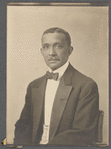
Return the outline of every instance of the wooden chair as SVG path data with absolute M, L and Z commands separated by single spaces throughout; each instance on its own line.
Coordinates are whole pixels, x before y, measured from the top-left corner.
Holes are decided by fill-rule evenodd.
M 98 134 L 96 139 L 97 141 L 92 144 L 95 146 L 103 146 L 102 141 L 103 143 L 103 121 L 104 113 L 101 109 L 99 112 L 98 126 L 97 130 Z

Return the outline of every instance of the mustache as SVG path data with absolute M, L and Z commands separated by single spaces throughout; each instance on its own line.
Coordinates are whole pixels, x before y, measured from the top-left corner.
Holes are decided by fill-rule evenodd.
M 58 60 L 59 61 L 61 59 L 53 57 L 49 57 L 48 60 L 49 61 Z

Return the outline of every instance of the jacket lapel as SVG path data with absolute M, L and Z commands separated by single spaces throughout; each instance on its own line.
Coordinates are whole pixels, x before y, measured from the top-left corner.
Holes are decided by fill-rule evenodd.
M 58 127 L 59 124 L 62 116 L 69 97 L 73 87 L 71 85 L 73 70 L 74 70 L 70 64 L 69 65 L 66 71 L 61 79 L 60 83 L 57 90 L 53 106 L 52 111 L 50 126 L 50 130 L 49 139 L 51 140 L 54 136 Z
M 42 81 L 40 86 L 36 88 L 33 88 L 32 91 L 32 95 L 33 109 L 33 130 L 32 141 L 35 142 L 37 132 L 40 120 L 43 110 L 44 100 L 45 92 L 46 84 L 47 80 L 45 76 L 44 79 Z

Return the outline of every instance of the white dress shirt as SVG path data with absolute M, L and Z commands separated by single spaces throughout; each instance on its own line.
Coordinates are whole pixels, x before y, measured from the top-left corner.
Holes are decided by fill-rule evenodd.
M 63 66 L 53 71 L 54 74 L 55 73 L 59 73 L 59 77 L 58 77 L 57 81 L 56 81 L 52 79 L 48 79 L 47 82 L 45 96 L 45 105 L 44 109 L 45 107 L 44 122 L 43 133 L 42 138 L 40 142 L 40 144 L 47 144 L 49 140 L 49 135 L 50 121 L 52 110 L 53 105 L 56 92 L 61 78 L 67 68 L 69 64 L 69 62 L 66 62 Z M 52 72 L 52 71 L 49 67 L 49 72 Z

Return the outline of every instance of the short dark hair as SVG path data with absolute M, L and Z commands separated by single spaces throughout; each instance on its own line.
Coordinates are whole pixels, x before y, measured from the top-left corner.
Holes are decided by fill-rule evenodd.
M 42 38 L 44 34 L 53 33 L 63 33 L 65 35 L 67 42 L 70 47 L 71 43 L 71 38 L 68 32 L 63 29 L 56 27 L 52 28 L 50 28 L 45 31 L 44 32 L 42 36 Z

